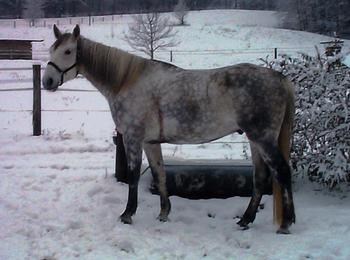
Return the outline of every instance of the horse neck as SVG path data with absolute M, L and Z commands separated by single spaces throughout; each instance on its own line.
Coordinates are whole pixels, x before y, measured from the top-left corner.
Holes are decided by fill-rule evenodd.
M 125 52 L 116 48 L 109 47 L 99 43 L 80 37 L 78 44 L 79 51 L 78 60 L 79 70 L 81 74 L 87 78 L 100 92 L 106 96 L 115 95 L 122 89 L 135 82 L 142 73 L 146 67 L 147 60 L 142 58 Z

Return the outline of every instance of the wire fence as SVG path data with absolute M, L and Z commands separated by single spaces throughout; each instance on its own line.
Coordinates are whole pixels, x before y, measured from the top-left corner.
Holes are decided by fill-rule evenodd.
M 310 53 L 315 50 L 315 46 L 305 46 L 301 47 L 256 48 L 240 49 L 219 49 L 211 50 L 213 49 L 191 50 L 183 50 L 157 51 L 155 57 L 160 60 L 167 62 L 171 62 L 183 64 L 192 56 L 196 59 L 196 57 L 205 58 L 209 57 L 209 59 L 216 60 L 212 56 L 218 55 L 221 59 L 225 59 L 234 64 L 235 62 L 235 58 L 245 59 L 245 55 L 251 55 L 250 60 L 247 59 L 248 62 L 255 61 L 268 57 L 271 59 L 277 58 L 280 54 L 296 55 L 299 53 Z M 32 75 L 28 73 L 33 70 L 29 65 L 20 66 L 17 64 L 11 67 L 11 63 L 9 63 L 9 67 L 0 65 L 0 73 L 3 72 L 0 81 L 0 85 L 5 84 L 30 83 L 32 80 Z M 45 70 L 47 61 L 49 60 L 49 54 L 48 50 L 41 50 L 37 51 L 33 51 L 33 58 L 32 63 L 45 64 L 41 66 L 41 71 Z M 11 54 L 23 53 L 27 53 L 27 51 L 0 50 L 0 61 L 2 56 L 11 57 Z M 22 88 L 0 88 L 0 92 L 11 91 L 28 91 L 33 89 L 28 87 Z M 96 90 L 70 89 L 60 88 L 60 91 L 83 92 L 96 92 Z M 127 52 L 141 56 L 146 56 L 142 53 L 137 51 L 130 50 Z M 19 72 L 28 72 L 22 77 L 17 75 Z M 84 78 L 80 74 L 78 78 Z M 16 75 L 11 75 L 11 73 Z
M 32 115 L 33 119 L 33 135 L 41 135 L 42 131 L 41 124 L 41 113 L 87 113 L 85 114 L 93 113 L 110 113 L 109 109 L 49 109 L 43 109 L 41 106 L 41 97 L 35 98 L 37 95 L 41 96 L 40 92 L 42 90 L 40 82 L 38 82 L 40 75 L 39 71 L 45 69 L 45 67 L 38 67 L 41 65 L 33 65 L 33 68 L 26 67 L 22 67 L 18 68 L 14 67 L 10 68 L 0 68 L 0 72 L 3 71 L 10 71 L 14 70 L 25 71 L 29 71 L 33 70 L 33 87 L 19 88 L 10 88 L 0 89 L 0 97 L 2 92 L 8 92 L 29 91 L 33 92 L 34 96 L 33 103 L 33 109 L 8 109 L 0 108 L 0 113 L 26 113 Z M 225 146 L 236 145 L 242 145 L 242 151 L 247 150 L 245 147 L 248 143 L 246 139 L 244 139 L 237 141 L 231 139 L 225 140 L 221 139 L 216 141 L 211 142 L 211 145 L 221 145 Z M 95 90 L 90 90 L 61 88 L 56 91 L 67 92 L 86 92 L 95 93 L 99 91 Z
M 59 25 L 73 25 L 77 24 L 82 25 L 105 24 L 128 24 L 132 22 L 131 15 L 126 14 L 124 15 L 116 15 L 94 16 L 72 17 L 50 18 L 26 19 L 0 19 L 0 27 L 10 27 L 14 28 L 21 27 L 52 27 L 54 24 Z
M 315 46 L 304 46 L 296 48 L 291 47 L 271 48 L 234 49 L 220 49 L 212 50 L 208 49 L 200 50 L 182 50 L 158 51 L 157 54 L 163 60 L 172 62 L 182 57 L 188 59 L 188 55 L 200 56 L 202 57 L 212 55 L 219 55 L 227 58 L 231 55 L 253 55 L 256 59 L 268 57 L 277 58 L 278 54 L 307 52 L 315 49 Z M 14 92 L 33 91 L 33 87 L 27 87 L 33 80 L 33 74 L 31 72 L 34 68 L 27 66 L 19 66 L 17 65 L 12 67 L 0 67 L 0 73 L 3 72 L 0 80 L 0 84 L 9 84 L 9 85 L 21 83 L 25 84 L 25 87 L 0 87 L 0 93 L 9 92 Z M 95 93 L 99 91 L 92 89 L 83 89 L 59 88 L 58 91 L 63 92 L 76 92 Z M 47 61 L 49 55 L 47 50 L 41 50 L 33 53 L 33 56 L 41 55 L 42 60 L 36 61 L 34 63 L 44 64 L 43 60 Z M 10 78 L 4 77 L 4 73 L 10 73 L 10 72 L 14 73 L 21 72 L 28 72 L 23 79 L 17 75 Z M 12 110 L 0 109 L 0 112 L 31 112 L 28 110 Z M 58 112 L 63 110 L 53 110 L 47 109 L 42 112 Z M 67 110 L 67 112 L 78 112 L 87 111 L 89 110 Z M 12 52 L 0 51 L 0 58 L 2 54 L 8 54 Z M 40 66 L 41 71 L 45 70 L 46 66 Z M 136 54 L 140 54 L 140 52 L 130 51 L 130 53 Z M 101 110 L 100 112 L 107 112 L 110 110 Z M 78 78 L 84 78 L 80 74 Z
M 255 59 L 264 58 L 267 56 L 275 58 L 282 54 L 292 55 L 296 55 L 300 53 L 311 53 L 316 50 L 316 46 L 310 46 L 288 47 L 279 46 L 274 48 L 257 48 L 235 49 L 213 49 L 191 50 L 180 50 L 176 49 L 168 50 L 159 50 L 155 52 L 155 57 L 164 61 L 173 62 L 177 59 L 185 58 L 189 56 L 199 56 L 203 57 L 208 56 L 215 56 L 215 55 L 228 57 L 231 56 L 240 56 L 249 55 L 254 56 Z M 0 59 L 5 59 L 14 60 L 18 59 L 18 55 L 28 55 L 28 51 L 20 50 L 10 50 L 0 50 Z M 43 63 L 49 60 L 49 50 L 45 49 L 40 50 L 36 50 L 32 52 L 32 59 Z M 125 50 L 129 53 L 145 57 L 146 55 L 140 51 L 130 50 Z M 0 70 L 24 70 L 27 68 L 1 68 L 0 66 Z

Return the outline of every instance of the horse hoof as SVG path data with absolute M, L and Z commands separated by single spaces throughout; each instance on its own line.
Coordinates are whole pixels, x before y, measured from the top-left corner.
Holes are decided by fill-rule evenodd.
M 248 225 L 246 226 L 240 226 L 239 230 L 246 231 L 244 230 L 249 230 L 250 228 Z
M 278 234 L 291 234 L 291 233 L 288 228 L 284 228 L 280 227 L 276 232 Z
M 156 218 L 161 222 L 167 222 L 168 220 L 168 216 L 160 215 Z
M 240 226 L 242 229 L 242 230 L 246 230 L 249 229 L 248 223 L 243 219 L 239 220 L 236 224 Z
M 126 215 L 122 214 L 120 217 L 121 222 L 125 224 L 132 224 L 132 219 L 130 215 Z

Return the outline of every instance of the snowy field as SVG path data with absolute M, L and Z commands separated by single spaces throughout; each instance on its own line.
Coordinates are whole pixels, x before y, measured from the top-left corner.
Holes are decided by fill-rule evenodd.
M 272 225 L 272 201 L 270 195 L 263 198 L 264 208 L 258 212 L 256 220 L 247 231 L 239 230 L 235 223 L 248 204 L 249 198 L 212 199 L 195 201 L 171 196 L 172 210 L 169 223 L 160 223 L 155 219 L 159 212 L 159 198 L 148 191 L 151 176 L 142 176 L 139 189 L 139 207 L 132 226 L 122 224 L 118 219 L 126 204 L 128 187 L 114 180 L 114 147 L 112 140 L 114 128 L 107 104 L 98 92 L 59 91 L 54 93 L 42 92 L 42 120 L 43 136 L 32 137 L 31 113 L 32 105 L 32 91 L 1 91 L 5 89 L 31 88 L 31 71 L 0 71 L 0 259 L 17 259 L 247 259 L 350 259 L 350 250 L 348 244 L 350 240 L 350 202 L 347 193 L 328 193 L 302 179 L 296 179 L 294 187 L 297 222 L 291 229 L 292 234 L 287 236 L 275 235 L 276 226 Z M 278 48 L 279 53 L 314 53 L 314 46 L 330 38 L 316 34 L 280 29 L 280 16 L 273 12 L 241 11 L 220 11 L 191 12 L 188 18 L 188 26 L 176 27 L 181 45 L 174 47 L 174 64 L 186 68 L 213 68 L 241 62 L 251 62 L 259 64 L 258 58 L 273 57 L 273 48 Z M 164 145 L 163 150 L 166 158 L 192 158 L 245 159 L 244 149 L 246 137 L 237 135 L 231 135 L 211 144 L 178 146 Z M 130 51 L 130 47 L 123 41 L 122 36 L 131 20 L 129 16 L 114 16 L 114 21 L 81 26 L 81 33 L 89 38 Z M 47 60 L 46 50 L 54 41 L 50 26 L 56 19 L 47 20 L 46 27 L 29 28 L 18 22 L 16 30 L 0 22 L 0 38 L 27 38 L 44 39 L 43 43 L 34 46 L 36 60 L 44 65 Z M 63 85 L 65 89 L 94 89 L 85 79 L 81 78 Z M 0 68 L 13 67 L 31 67 L 32 61 L 0 61 Z M 156 58 L 169 61 L 169 51 L 157 53 Z M 72 26 L 67 23 L 60 28 L 72 30 Z M 345 41 L 345 50 L 350 51 L 350 42 Z M 145 158 L 143 168 L 147 166 Z

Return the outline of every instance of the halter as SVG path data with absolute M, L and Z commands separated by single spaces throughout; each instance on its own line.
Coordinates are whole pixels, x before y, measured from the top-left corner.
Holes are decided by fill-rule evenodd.
M 68 68 L 64 70 L 62 70 L 59 66 L 54 63 L 50 61 L 49 60 L 48 65 L 49 65 L 53 66 L 60 74 L 61 75 L 61 79 L 59 85 L 60 87 L 63 83 L 64 79 L 64 74 L 71 70 L 72 69 L 77 66 L 77 62 L 76 62 Z M 78 73 L 78 69 L 76 72 L 76 76 L 77 76 L 79 72 Z
M 64 74 L 68 72 L 72 69 L 78 65 L 78 60 L 80 56 L 80 37 L 77 42 L 76 62 L 72 65 L 63 71 L 58 65 L 51 61 L 47 62 L 49 63 L 47 64 L 52 66 L 60 73 L 61 77 L 59 85 L 60 87 L 63 83 L 64 79 Z M 79 74 L 79 73 L 78 69 L 77 69 L 75 77 Z

